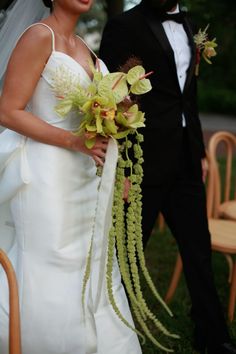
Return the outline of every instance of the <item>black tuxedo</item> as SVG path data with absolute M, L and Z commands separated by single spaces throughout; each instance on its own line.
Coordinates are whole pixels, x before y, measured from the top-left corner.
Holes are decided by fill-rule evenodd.
M 215 288 L 211 266 L 211 247 L 207 221 L 205 191 L 201 173 L 201 160 L 205 155 L 205 151 L 200 121 L 198 114 L 196 79 L 195 74 L 196 50 L 194 45 L 192 29 L 189 20 L 185 17 L 183 26 L 187 34 L 191 51 L 191 59 L 183 92 L 180 89 L 173 50 L 166 35 L 160 18 L 157 13 L 153 13 L 141 4 L 109 21 L 105 28 L 101 44 L 100 55 L 111 71 L 116 71 L 129 57 L 134 56 L 140 58 L 147 72 L 154 70 L 154 74 L 150 78 L 153 90 L 141 98 L 141 108 L 146 114 L 146 126 L 143 130 L 144 136 L 144 160 L 143 207 L 143 225 L 144 243 L 145 245 L 150 235 L 158 213 L 162 212 L 178 244 L 183 261 L 184 271 L 192 303 L 192 316 L 196 326 L 196 334 L 199 346 L 208 346 L 214 351 L 215 343 L 228 341 L 228 334 Z M 182 117 L 183 113 L 186 121 L 186 129 L 182 125 Z
M 183 131 L 182 126 L 182 113 L 184 113 L 187 125 L 191 153 L 195 161 L 200 159 L 205 156 L 205 151 L 204 147 L 201 127 L 198 114 L 196 89 L 195 64 L 196 60 L 195 55 L 195 49 L 191 27 L 189 22 L 186 17 L 185 25 L 192 51 L 192 57 L 183 94 L 180 90 L 173 51 L 166 36 L 161 21 L 157 21 L 157 16 L 147 12 L 147 10 L 140 5 L 127 12 L 109 22 L 105 29 L 101 46 L 101 56 L 105 61 L 111 71 L 117 70 L 129 57 L 134 56 L 140 58 L 147 72 L 153 70 L 154 74 L 150 78 L 153 88 L 151 92 L 143 96 L 141 100 L 141 105 L 146 114 L 146 127 L 144 130 L 145 184 L 150 185 L 157 185 L 174 172 L 179 157 Z M 153 164 L 154 152 L 157 165 Z

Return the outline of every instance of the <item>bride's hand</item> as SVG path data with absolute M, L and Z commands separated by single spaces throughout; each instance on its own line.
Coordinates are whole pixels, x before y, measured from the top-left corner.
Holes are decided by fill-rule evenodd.
M 109 139 L 101 136 L 96 137 L 96 141 L 94 145 L 91 149 L 88 149 L 85 144 L 85 139 L 84 137 L 80 137 L 74 136 L 74 140 L 72 148 L 73 150 L 82 152 L 92 157 L 95 162 L 97 166 L 102 166 L 104 165 L 105 157 L 107 149 Z

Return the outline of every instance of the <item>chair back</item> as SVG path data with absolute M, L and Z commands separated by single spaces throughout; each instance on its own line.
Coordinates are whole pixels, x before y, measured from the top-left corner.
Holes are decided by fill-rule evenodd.
M 208 149 L 209 171 L 208 181 L 207 196 L 207 202 L 208 218 L 219 218 L 219 207 L 221 203 L 226 202 L 236 197 L 235 190 L 235 181 L 233 181 L 234 177 L 232 171 L 233 158 L 235 153 L 236 145 L 236 138 L 233 134 L 228 132 L 222 131 L 214 134 L 211 138 L 209 142 Z M 219 154 L 218 155 L 219 146 L 224 147 L 224 155 L 226 159 L 225 171 L 220 173 L 220 170 L 218 158 Z M 233 195 L 231 194 L 233 189 Z M 222 174 L 223 178 L 221 179 Z
M 19 304 L 18 288 L 16 276 L 14 269 L 9 259 L 3 250 L 0 249 L 0 262 L 6 274 L 8 282 L 9 290 L 9 354 L 22 354 L 21 347 L 20 317 Z M 1 354 L 1 347 L 0 352 Z M 0 293 L 1 296 L 1 290 Z

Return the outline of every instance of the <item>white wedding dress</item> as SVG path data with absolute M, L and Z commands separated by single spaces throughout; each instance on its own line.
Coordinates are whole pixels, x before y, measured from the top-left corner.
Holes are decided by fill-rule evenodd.
M 110 140 L 102 178 L 96 176 L 96 167 L 92 158 L 84 154 L 37 142 L 6 129 L 0 136 L 0 246 L 7 251 L 16 271 L 19 287 L 22 339 L 22 350 L 24 354 L 140 354 L 141 350 L 136 334 L 122 323 L 113 310 L 107 297 L 106 280 L 106 265 L 107 239 L 111 221 L 111 212 L 116 164 L 118 155 L 116 142 Z M 63 64 L 75 75 L 79 75 L 82 85 L 87 86 L 90 82 L 90 78 L 82 66 L 70 56 L 55 50 L 55 43 L 53 31 L 48 27 L 52 34 L 52 52 L 27 108 L 32 113 L 54 126 L 69 130 L 78 126 L 78 118 L 70 113 L 64 120 L 53 111 L 57 101 L 50 85 L 53 71 Z M 0 354 L 8 354 L 8 289 L 5 274 L 1 270 L 0 277 Z M 115 258 L 113 277 L 114 286 L 113 291 L 117 304 L 125 318 L 132 324 L 133 323 L 125 293 L 121 281 L 117 262 Z M 86 288 L 85 303 L 85 313 L 83 313 L 82 298 L 83 280 L 92 234 L 94 238 L 91 265 L 91 274 Z M 105 64 L 100 60 L 101 70 L 106 73 Z

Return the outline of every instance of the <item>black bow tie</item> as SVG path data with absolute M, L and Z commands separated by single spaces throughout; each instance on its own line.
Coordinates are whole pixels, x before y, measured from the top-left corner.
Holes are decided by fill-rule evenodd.
M 183 24 L 184 22 L 184 17 L 185 17 L 183 12 L 180 12 L 176 13 L 172 13 L 174 14 L 167 13 L 163 13 L 161 16 L 161 20 L 162 22 L 167 21 L 174 21 L 180 24 Z

